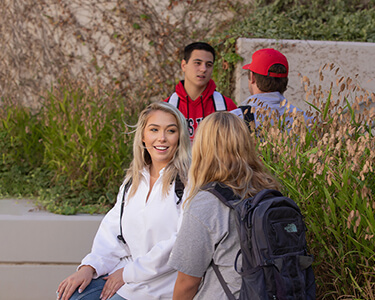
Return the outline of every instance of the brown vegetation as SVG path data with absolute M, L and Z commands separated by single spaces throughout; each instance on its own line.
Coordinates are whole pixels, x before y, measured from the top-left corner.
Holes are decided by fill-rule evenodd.
M 184 45 L 192 41 L 205 39 L 207 35 L 233 16 L 230 12 L 236 1 L 167 1 L 142 1 L 40 0 L 33 1 L 5 0 L 0 3 L 0 97 L 10 97 L 18 102 L 36 105 L 44 91 L 49 89 L 63 73 L 73 79 L 78 79 L 90 86 L 99 86 L 106 90 L 118 90 L 123 96 L 139 98 L 164 97 L 181 75 L 179 71 L 180 52 Z

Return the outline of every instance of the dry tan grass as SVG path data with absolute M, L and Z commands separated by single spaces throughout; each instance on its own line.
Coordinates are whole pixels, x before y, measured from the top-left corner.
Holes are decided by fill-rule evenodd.
M 294 119 L 293 125 L 289 127 L 289 131 L 282 130 L 277 126 L 271 124 L 271 118 L 266 120 L 258 131 L 253 133 L 258 140 L 258 149 L 265 163 L 285 186 L 285 192 L 299 204 L 306 217 L 310 247 L 315 256 L 315 267 L 318 286 L 318 299 L 374 299 L 375 273 L 375 254 L 373 245 L 375 241 L 375 219 L 374 215 L 375 201 L 375 143 L 374 128 L 375 120 L 374 95 L 357 89 L 351 78 L 340 78 L 335 84 L 339 87 L 338 95 L 331 94 L 328 100 L 324 98 L 327 94 L 322 87 L 309 87 L 308 78 L 304 78 L 311 103 L 317 108 L 310 111 L 315 117 L 314 124 L 306 124 L 301 114 L 290 112 Z M 345 99 L 352 96 L 356 92 L 355 101 L 351 104 Z M 278 118 L 274 118 L 275 124 Z

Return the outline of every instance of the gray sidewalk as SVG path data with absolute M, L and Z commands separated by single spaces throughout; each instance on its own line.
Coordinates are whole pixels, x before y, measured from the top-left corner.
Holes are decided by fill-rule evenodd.
M 94 236 L 104 215 L 84 215 L 64 216 L 38 210 L 30 200 L 0 199 L 0 206 L 0 299 L 15 300 L 43 300 L 56 299 L 56 290 L 59 282 L 74 271 L 82 258 L 90 251 Z

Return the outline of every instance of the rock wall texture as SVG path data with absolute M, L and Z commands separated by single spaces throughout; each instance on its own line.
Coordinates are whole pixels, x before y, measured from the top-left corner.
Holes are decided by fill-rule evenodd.
M 0 97 L 11 97 L 24 103 L 36 104 L 45 90 L 50 89 L 52 84 L 63 75 L 91 85 L 98 85 L 107 89 L 116 89 L 125 96 L 136 90 L 146 92 L 142 97 L 154 97 L 167 92 L 172 84 L 181 76 L 179 64 L 181 49 L 184 45 L 193 41 L 204 39 L 219 24 L 233 18 L 233 11 L 228 9 L 234 1 L 171 1 L 167 0 L 153 1 L 149 0 L 129 1 L 69 0 L 1 0 L 0 5 Z
M 162 99 L 168 95 L 176 82 L 182 77 L 179 64 L 184 45 L 194 41 L 205 39 L 235 17 L 239 18 L 241 13 L 232 8 L 239 2 L 251 3 L 251 1 L 217 0 L 196 1 L 146 0 L 133 1 L 69 0 L 1 0 L 0 5 L 0 97 L 8 97 L 31 106 L 38 105 L 41 98 L 62 77 L 108 91 L 116 90 L 122 95 L 135 101 L 145 99 Z M 238 39 L 237 44 L 237 52 L 244 58 L 244 62 L 249 62 L 253 52 L 262 47 L 273 47 L 282 51 L 288 58 L 290 65 L 290 80 L 286 96 L 293 103 L 302 108 L 307 108 L 306 98 L 309 102 L 309 91 L 320 85 L 332 82 L 334 87 L 339 89 L 344 80 L 351 80 L 351 85 L 373 92 L 375 83 L 375 45 L 370 43 L 362 43 L 249 39 Z M 235 76 L 236 83 L 234 100 L 239 103 L 248 96 L 246 75 L 238 64 Z M 326 92 L 331 86 L 322 86 Z

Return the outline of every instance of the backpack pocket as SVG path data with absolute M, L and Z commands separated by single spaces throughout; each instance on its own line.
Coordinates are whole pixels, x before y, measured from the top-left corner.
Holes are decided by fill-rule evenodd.
M 269 299 L 267 292 L 265 277 L 265 271 L 264 267 L 259 266 L 259 267 L 252 269 L 247 272 L 241 272 L 242 279 L 242 283 L 241 287 L 239 300 L 249 300 L 249 295 L 251 295 L 251 300 L 262 300 Z
M 276 284 L 276 299 L 281 300 L 300 300 L 315 299 L 315 280 L 312 268 L 313 257 L 308 255 L 304 255 L 304 252 L 299 254 L 295 254 L 280 256 L 276 256 L 272 257 L 274 279 Z
M 304 250 L 306 241 L 305 240 L 305 225 L 303 221 L 302 216 L 293 209 L 287 208 L 281 209 L 274 209 L 270 211 L 269 216 L 269 223 L 267 233 L 268 233 L 269 249 L 271 250 L 270 255 L 284 255 L 288 253 L 294 253 L 299 252 Z

